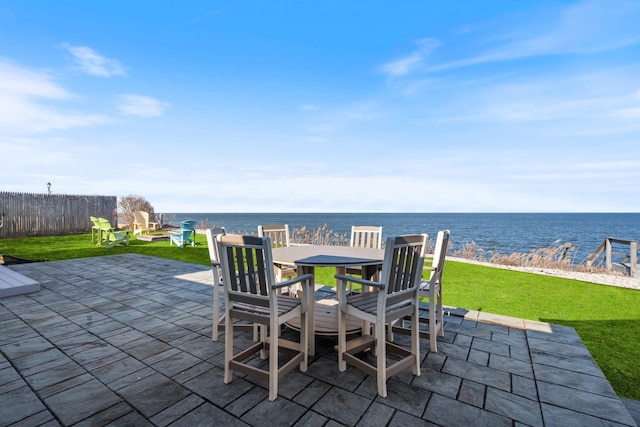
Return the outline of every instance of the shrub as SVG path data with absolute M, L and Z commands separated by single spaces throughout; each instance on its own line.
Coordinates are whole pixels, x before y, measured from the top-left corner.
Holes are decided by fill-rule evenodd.
M 155 214 L 153 206 L 143 197 L 141 196 L 130 194 L 120 198 L 118 204 L 119 211 L 118 212 L 118 224 L 124 225 L 127 228 L 132 228 L 134 221 L 134 212 L 139 211 L 145 211 L 149 213 L 150 221 L 155 221 Z

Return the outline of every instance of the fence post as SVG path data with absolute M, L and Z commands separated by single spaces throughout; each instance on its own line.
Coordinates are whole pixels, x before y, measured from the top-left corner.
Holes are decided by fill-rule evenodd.
M 637 268 L 638 264 L 638 256 L 637 258 L 638 250 L 638 242 L 636 241 L 631 241 L 630 244 L 630 277 L 636 277 Z
M 607 238 L 606 241 L 606 249 L 605 253 L 606 269 L 608 270 L 612 270 L 612 244 L 611 240 Z

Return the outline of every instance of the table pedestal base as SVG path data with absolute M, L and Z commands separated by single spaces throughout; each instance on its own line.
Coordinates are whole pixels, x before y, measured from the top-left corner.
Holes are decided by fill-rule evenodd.
M 315 335 L 330 336 L 338 336 L 338 313 L 339 309 L 337 300 L 329 299 L 315 300 Z M 355 333 L 361 331 L 362 325 L 362 321 L 347 315 L 347 333 Z M 300 318 L 298 317 L 285 324 L 293 329 L 300 330 Z

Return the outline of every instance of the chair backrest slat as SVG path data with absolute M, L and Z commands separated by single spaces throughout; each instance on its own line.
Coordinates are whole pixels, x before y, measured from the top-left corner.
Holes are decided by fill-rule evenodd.
M 216 239 L 218 235 L 226 235 L 226 230 L 222 227 L 215 227 L 213 228 L 206 229 L 205 233 L 207 241 L 209 255 L 210 257 L 210 262 L 212 269 L 214 285 L 221 283 L 222 277 L 222 272 L 220 264 L 221 260 Z
M 221 256 L 222 267 L 223 271 L 223 280 L 226 280 L 228 275 L 228 286 L 234 291 L 239 291 L 239 282 L 238 278 L 239 272 L 237 271 L 235 263 L 234 249 L 233 247 L 219 248 L 219 252 Z M 218 241 L 221 237 L 223 236 L 218 236 Z M 238 268 L 243 268 L 243 266 L 238 266 Z
M 426 234 L 419 235 L 408 235 L 388 238 L 386 242 L 384 263 L 382 273 L 382 282 L 386 284 L 387 304 L 391 304 L 397 299 L 391 295 L 396 294 L 403 294 L 407 292 L 417 292 L 418 285 L 420 284 L 427 238 Z
M 258 225 L 258 237 L 269 237 L 271 241 L 273 248 L 288 247 L 290 243 L 290 236 L 289 231 L 288 224 L 276 224 L 272 225 Z
M 229 235 L 218 235 L 217 241 L 222 260 L 221 259 L 225 285 L 231 301 L 243 301 L 262 306 L 268 306 L 275 293 L 270 292 L 271 284 L 275 283 L 273 268 L 266 268 L 273 264 L 271 252 L 271 243 L 268 237 Z M 271 302 L 275 306 L 275 300 Z
M 180 223 L 180 229 L 184 231 L 191 231 L 195 232 L 195 228 L 197 223 L 197 221 L 193 220 L 185 220 Z
M 135 211 L 134 214 L 134 224 L 140 225 L 141 227 L 146 228 L 150 228 L 150 216 L 149 212 L 145 211 Z
M 428 288 L 430 292 L 435 292 L 436 287 L 437 287 L 441 284 L 445 260 L 449 242 L 450 234 L 450 230 L 443 230 L 438 232 L 438 234 L 431 264 L 432 269 L 428 280 L 429 286 Z
M 217 244 L 216 239 L 218 235 L 225 235 L 226 231 L 224 227 L 216 227 L 212 228 L 206 229 L 205 233 L 206 235 L 211 264 L 216 265 L 220 263 L 220 256 L 218 252 L 218 248 Z
M 444 263 L 449 242 L 450 232 L 449 230 L 443 230 L 438 232 L 432 263 L 432 265 L 441 276 L 444 267 Z
M 351 235 L 350 246 L 355 247 L 363 247 L 380 249 L 382 246 L 382 226 L 352 226 Z
M 261 248 L 256 250 L 257 259 L 261 261 L 256 261 L 257 271 L 257 277 L 258 283 L 260 287 L 259 292 L 262 295 L 268 295 L 268 281 L 267 276 L 265 270 L 265 261 L 264 263 L 265 256 L 264 252 Z
M 99 223 L 102 228 L 109 231 L 113 231 L 113 227 L 111 225 L 109 220 L 101 217 L 97 219 Z

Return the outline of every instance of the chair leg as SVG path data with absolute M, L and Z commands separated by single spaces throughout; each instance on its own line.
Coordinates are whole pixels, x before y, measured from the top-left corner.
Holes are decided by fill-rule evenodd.
M 303 359 L 300 365 L 300 372 L 307 372 L 308 360 L 308 311 L 303 311 L 300 316 L 301 317 L 300 334 L 300 349 L 303 353 Z
M 386 342 L 385 337 L 386 333 L 386 329 L 383 323 L 378 322 L 376 325 L 375 330 L 376 341 L 375 346 L 377 365 L 376 369 L 378 394 L 383 398 L 387 398 L 387 390 L 386 381 L 387 377 L 386 372 Z
M 445 337 L 444 336 L 444 322 L 443 315 L 442 296 L 441 289 L 440 287 L 439 292 L 437 297 L 438 301 L 437 308 L 438 306 L 437 315 L 439 331 L 439 336 Z
M 411 351 L 414 358 L 413 369 L 413 374 L 419 377 L 421 373 L 420 370 L 420 348 L 419 315 L 418 306 L 416 305 L 411 319 L 412 323 L 411 338 Z
M 266 348 L 266 344 L 269 339 L 269 326 L 264 324 L 263 325 L 259 325 L 260 337 L 261 342 L 263 343 L 263 347 L 260 351 L 260 358 L 263 360 L 267 359 L 268 355 Z
M 338 367 L 340 372 L 346 371 L 346 361 L 344 361 L 344 354 L 346 351 L 346 314 L 342 310 L 338 310 Z
M 275 318 L 272 318 L 270 324 L 271 333 L 269 338 L 270 342 L 269 353 L 269 400 L 273 401 L 277 398 L 278 392 L 278 335 L 277 330 L 279 325 L 276 323 Z
M 225 362 L 224 383 L 227 384 L 231 382 L 233 374 L 230 368 L 230 363 L 233 357 L 233 322 L 231 317 L 227 311 L 225 313 Z
M 221 320 L 220 317 L 220 293 L 219 286 L 214 283 L 213 288 L 214 288 L 213 301 L 213 314 L 212 341 L 218 341 L 219 337 L 219 325 Z
M 429 305 L 429 334 L 430 348 L 432 352 L 437 352 L 437 346 L 436 321 L 437 319 L 436 306 L 432 298 L 430 298 Z

